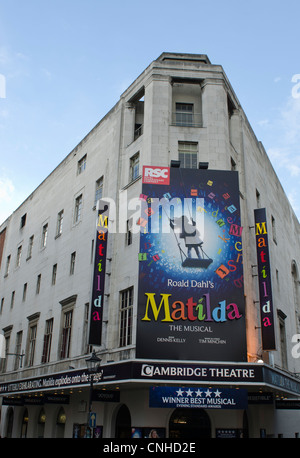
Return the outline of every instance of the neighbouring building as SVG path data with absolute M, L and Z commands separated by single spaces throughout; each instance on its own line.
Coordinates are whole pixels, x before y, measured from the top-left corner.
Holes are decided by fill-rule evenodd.
M 174 438 L 225 437 L 297 437 L 300 432 L 300 387 L 299 340 L 300 336 L 299 247 L 300 226 L 262 145 L 257 139 L 222 67 L 211 63 L 206 55 L 162 53 L 126 90 L 115 105 L 0 227 L 0 328 L 6 351 L 0 367 L 1 437 L 81 437 L 88 434 L 102 438 L 156 436 Z M 93 376 L 89 372 L 86 361 L 94 351 L 101 362 Z

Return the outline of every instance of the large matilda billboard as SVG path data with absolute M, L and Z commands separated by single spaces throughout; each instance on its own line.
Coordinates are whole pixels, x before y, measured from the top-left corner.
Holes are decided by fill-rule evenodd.
M 141 219 L 137 222 L 141 225 L 139 264 L 139 281 L 136 354 L 138 358 L 196 360 L 235 361 L 246 361 L 245 308 L 244 302 L 241 228 L 240 217 L 238 175 L 237 172 L 145 166 L 143 172 Z

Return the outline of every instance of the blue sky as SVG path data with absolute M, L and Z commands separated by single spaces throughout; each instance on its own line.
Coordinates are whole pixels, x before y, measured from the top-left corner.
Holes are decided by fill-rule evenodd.
M 0 223 L 9 216 L 111 108 L 131 82 L 155 59 L 163 52 L 181 52 L 207 54 L 212 63 L 222 65 L 258 139 L 262 142 L 297 215 L 300 220 L 300 202 L 298 198 L 300 171 L 300 89 L 299 28 L 300 0 L 254 0 L 247 2 L 239 0 L 216 0 L 212 2 L 199 0 L 155 0 L 148 2 L 133 0 L 59 0 L 0 0 Z

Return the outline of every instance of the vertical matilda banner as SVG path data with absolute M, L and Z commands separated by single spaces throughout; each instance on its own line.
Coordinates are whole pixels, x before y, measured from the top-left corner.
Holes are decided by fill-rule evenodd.
M 254 210 L 255 220 L 256 246 L 257 253 L 258 273 L 259 290 L 260 300 L 261 325 L 262 343 L 262 350 L 276 350 L 275 339 L 275 332 L 273 310 L 272 291 L 269 252 L 266 216 L 266 209 L 264 208 Z
M 137 358 L 225 361 L 246 361 L 245 309 L 243 283 L 242 246 L 242 229 L 240 220 L 238 172 L 188 169 L 144 166 L 141 200 L 141 217 L 137 223 L 141 225 L 139 263 L 139 280 L 136 354 Z
M 101 345 L 103 312 L 104 294 L 105 281 L 106 259 L 108 236 L 108 222 L 109 208 L 107 204 L 104 204 L 104 208 L 99 210 L 100 204 L 98 200 L 97 212 L 96 235 L 94 264 L 92 293 L 91 304 L 90 320 L 89 345 Z

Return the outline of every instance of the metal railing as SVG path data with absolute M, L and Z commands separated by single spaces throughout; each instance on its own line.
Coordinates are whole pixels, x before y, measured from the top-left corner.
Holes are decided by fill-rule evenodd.
M 202 114 L 200 113 L 192 113 L 189 111 L 186 112 L 182 111 L 172 112 L 172 124 L 173 126 L 194 127 L 202 127 Z
M 135 140 L 143 134 L 143 125 L 140 125 L 136 130 L 135 128 L 134 135 L 134 140 Z

